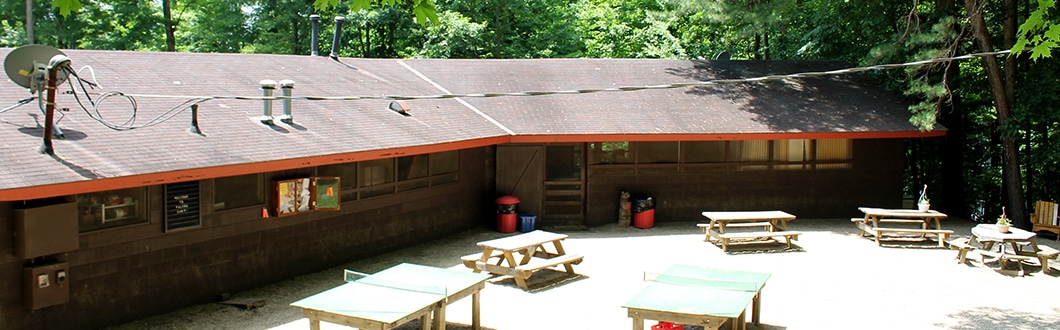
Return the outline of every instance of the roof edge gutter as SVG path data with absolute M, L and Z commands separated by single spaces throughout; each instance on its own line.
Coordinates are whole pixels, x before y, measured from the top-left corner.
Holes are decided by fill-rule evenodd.
M 511 136 L 504 135 L 491 137 L 420 146 L 362 151 L 255 163 L 239 164 L 128 176 L 104 178 L 0 190 L 0 202 L 13 202 L 104 191 L 217 178 L 240 175 L 261 173 L 261 168 L 268 168 L 270 172 L 379 159 L 490 146 L 509 142 Z

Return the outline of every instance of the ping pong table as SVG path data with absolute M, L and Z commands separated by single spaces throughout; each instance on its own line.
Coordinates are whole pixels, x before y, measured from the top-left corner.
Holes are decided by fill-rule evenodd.
M 645 273 L 646 286 L 638 293 L 623 305 L 632 319 L 634 330 L 643 330 L 645 319 L 703 326 L 704 329 L 720 329 L 725 321 L 731 321 L 731 330 L 745 329 L 745 311 L 748 305 L 752 304 L 752 321 L 756 326 L 760 324 L 760 301 L 761 291 L 771 274 L 675 264 L 661 274 Z
M 487 274 L 471 273 L 407 263 L 403 263 L 370 275 L 366 274 L 352 278 L 347 277 L 347 282 L 341 285 L 295 302 L 291 306 L 299 307 L 310 322 L 310 329 L 319 330 L 321 320 L 362 329 L 391 329 L 416 319 L 421 320 L 421 330 L 429 330 L 433 322 L 434 329 L 445 329 L 445 315 L 446 305 L 470 295 L 472 299 L 472 329 L 480 329 L 479 291 L 485 287 L 485 281 L 491 277 Z

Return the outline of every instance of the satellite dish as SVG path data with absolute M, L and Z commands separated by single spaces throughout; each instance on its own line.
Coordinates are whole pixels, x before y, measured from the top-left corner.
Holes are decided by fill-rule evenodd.
M 27 45 L 17 48 L 6 55 L 4 62 L 4 70 L 10 80 L 22 87 L 30 89 L 31 93 L 35 92 L 43 87 L 45 76 L 50 62 L 56 55 L 66 56 L 60 50 L 53 47 L 42 45 Z M 68 76 L 61 71 L 57 76 L 57 84 L 64 82 Z

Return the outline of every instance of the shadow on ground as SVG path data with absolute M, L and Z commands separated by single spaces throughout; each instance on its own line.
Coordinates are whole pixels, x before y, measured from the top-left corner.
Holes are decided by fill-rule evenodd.
M 1042 315 L 1015 310 L 998 308 L 982 307 L 969 310 L 964 310 L 956 314 L 948 315 L 958 321 L 953 325 L 946 325 L 936 324 L 941 329 L 984 330 L 1004 329 L 1009 330 L 1056 329 L 1058 326 L 1056 316 L 1048 317 Z M 1054 308 L 1054 311 L 1060 313 L 1060 308 Z

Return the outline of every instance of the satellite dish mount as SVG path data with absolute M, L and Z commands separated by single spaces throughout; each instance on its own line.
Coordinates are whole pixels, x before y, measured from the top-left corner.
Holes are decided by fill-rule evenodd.
M 67 73 L 62 69 L 70 65 L 71 60 L 56 48 L 42 45 L 27 45 L 11 51 L 6 57 L 4 63 L 4 71 L 12 81 L 21 86 L 29 89 L 31 93 L 39 94 L 46 90 L 46 107 L 43 111 L 45 115 L 45 122 L 42 147 L 38 151 L 48 155 L 55 156 L 51 141 L 53 130 L 58 130 L 54 123 L 55 100 L 56 86 L 67 79 Z

